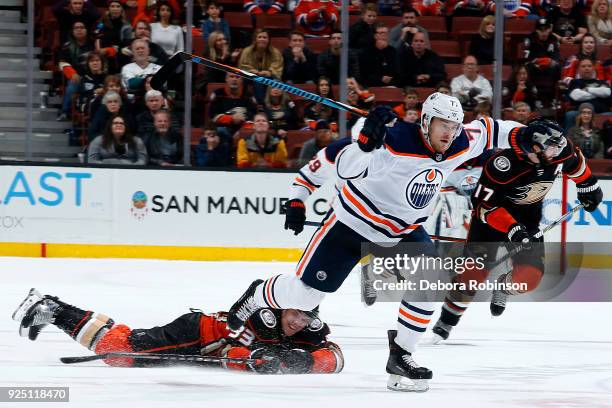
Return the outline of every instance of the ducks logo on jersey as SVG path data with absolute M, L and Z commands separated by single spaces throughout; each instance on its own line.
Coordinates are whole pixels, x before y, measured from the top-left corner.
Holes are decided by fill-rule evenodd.
M 415 209 L 423 209 L 428 205 L 439 190 L 443 180 L 443 175 L 438 169 L 429 169 L 421 172 L 414 177 L 409 183 L 406 190 L 406 195 L 408 203 Z

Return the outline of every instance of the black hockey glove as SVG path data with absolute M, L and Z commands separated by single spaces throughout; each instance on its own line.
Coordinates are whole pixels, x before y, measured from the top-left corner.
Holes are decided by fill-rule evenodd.
M 512 226 L 509 231 L 507 235 L 510 242 L 522 244 L 523 249 L 529 250 L 533 246 L 530 244 L 536 240 L 531 236 L 527 230 L 524 225 L 517 223 Z
M 289 229 L 293 231 L 295 236 L 302 232 L 304 228 L 304 224 L 306 220 L 306 211 L 304 203 L 300 200 L 296 199 L 286 201 L 285 206 L 286 217 L 284 227 L 285 230 Z
M 289 350 L 285 350 L 280 352 L 281 367 L 280 367 L 282 374 L 305 374 L 311 372 L 314 364 L 314 359 L 310 352 L 302 349 L 293 349 Z
M 377 106 L 369 112 L 362 129 L 358 138 L 358 145 L 363 152 L 370 152 L 382 146 L 387 129 L 387 125 L 391 123 L 398 118 L 389 106 Z
M 583 204 L 585 210 L 589 212 L 593 212 L 603 200 L 603 193 L 600 187 L 599 187 L 597 179 L 595 177 L 591 176 L 584 182 L 576 185 L 577 189 L 577 197 L 581 204 Z
M 274 374 L 278 373 L 281 365 L 281 361 L 278 354 L 274 350 L 264 347 L 255 350 L 251 352 L 250 357 L 252 359 L 264 359 L 264 361 L 258 364 L 252 363 L 248 365 L 249 369 L 256 372 L 260 374 Z

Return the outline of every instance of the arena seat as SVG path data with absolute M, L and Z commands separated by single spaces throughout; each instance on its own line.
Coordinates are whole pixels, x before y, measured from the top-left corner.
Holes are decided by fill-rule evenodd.
M 418 24 L 424 28 L 428 31 L 430 40 L 443 40 L 448 38 L 448 35 L 446 27 L 446 23 L 444 17 L 438 16 L 424 16 L 418 18 Z
M 435 88 L 417 87 L 418 88 L 414 88 L 418 94 L 418 98 L 419 102 L 423 102 L 430 95 L 435 91 Z
M 252 16 L 248 13 L 244 12 L 225 12 L 223 16 L 228 23 L 231 29 L 247 29 L 252 30 L 253 26 Z
M 401 88 L 393 87 L 372 87 L 368 90 L 375 95 L 375 99 L 378 104 L 402 102 L 403 98 L 403 91 Z
M 284 49 L 288 47 L 289 43 L 289 39 L 285 36 L 283 37 L 272 37 L 271 40 L 271 45 L 276 48 L 280 51 L 282 52 Z
M 431 45 L 431 49 L 435 52 L 446 61 L 455 60 L 460 60 L 462 56 L 461 51 L 460 43 L 455 40 L 430 40 Z
M 457 38 L 460 32 L 470 32 L 473 34 L 478 33 L 482 17 L 455 17 L 452 21 L 452 25 L 451 34 Z
M 288 14 L 259 14 L 255 16 L 255 28 L 265 28 L 269 30 L 271 34 L 279 36 L 283 35 L 286 36 L 291 30 L 293 26 L 292 21 L 292 16 Z

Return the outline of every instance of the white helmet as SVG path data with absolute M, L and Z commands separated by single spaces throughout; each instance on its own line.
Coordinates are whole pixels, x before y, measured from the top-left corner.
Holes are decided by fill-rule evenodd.
M 434 117 L 436 117 L 454 122 L 460 124 L 455 135 L 453 136 L 453 140 L 461 133 L 464 114 L 460 101 L 455 97 L 437 92 L 435 92 L 428 97 L 423 104 L 421 114 L 421 128 L 424 136 L 429 144 L 429 129 L 431 121 Z

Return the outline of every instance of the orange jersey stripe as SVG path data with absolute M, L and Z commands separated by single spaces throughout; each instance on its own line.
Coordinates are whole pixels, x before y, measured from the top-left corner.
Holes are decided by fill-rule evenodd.
M 400 314 L 409 319 L 422 324 L 428 324 L 430 321 L 430 319 L 424 319 L 411 315 L 401 308 L 400 307 L 399 312 Z
M 412 154 L 408 153 L 404 153 L 398 152 L 393 149 L 387 144 L 385 144 L 385 145 L 389 152 L 395 155 L 401 156 L 416 157 L 423 158 L 427 158 L 430 156 L 424 155 Z
M 303 257 L 300 261 L 296 273 L 297 276 L 301 276 L 302 271 L 317 244 L 333 221 L 336 219 L 336 215 L 334 213 L 327 222 L 323 226 L 317 234 L 312 242 L 308 247 Z
M 151 353 L 159 351 L 177 348 L 187 347 L 198 344 L 200 343 L 200 339 L 191 342 L 174 345 L 165 346 L 146 350 L 142 350 L 138 352 L 147 353 Z
M 309 191 L 314 192 L 314 191 L 316 188 L 315 186 L 302 179 L 298 177 L 296 177 L 295 180 L 295 182 L 300 183 L 298 184 L 302 185 L 308 189 Z

